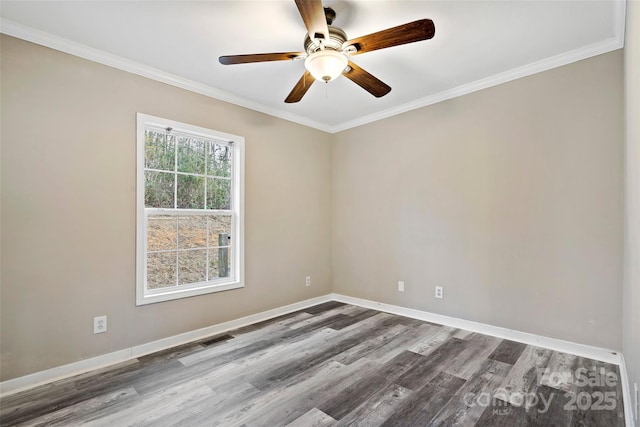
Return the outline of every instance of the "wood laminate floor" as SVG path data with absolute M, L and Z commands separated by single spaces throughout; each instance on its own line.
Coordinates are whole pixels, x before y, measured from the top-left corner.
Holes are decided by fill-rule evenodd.
M 234 331 L 227 334 L 143 357 L 105 369 L 84 374 L 8 396 L 0 400 L 0 423 L 4 426 L 22 425 L 35 426 L 344 426 L 350 425 L 369 426 L 624 426 L 624 418 L 620 374 L 617 366 L 572 355 L 399 316 L 335 302 L 329 302 Z

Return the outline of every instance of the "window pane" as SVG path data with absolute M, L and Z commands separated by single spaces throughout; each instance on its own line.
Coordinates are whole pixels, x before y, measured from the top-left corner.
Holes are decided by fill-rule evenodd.
M 207 155 L 207 175 L 214 176 L 231 177 L 231 147 L 224 145 L 220 145 L 213 143 L 209 143 L 209 147 Z
M 185 137 L 179 137 L 178 142 L 178 149 L 177 170 L 181 172 L 200 174 L 205 174 L 205 156 L 206 142 L 201 140 Z
M 183 175 L 179 174 L 177 178 L 178 187 L 177 188 L 177 208 L 186 209 L 204 209 L 204 178 L 199 176 Z
M 149 171 L 145 171 L 145 207 L 166 208 L 174 208 L 174 174 L 170 173 Z
M 207 248 L 207 216 L 198 216 L 190 215 L 188 216 L 180 216 L 178 222 L 179 244 L 179 248 Z
M 216 215 L 209 217 L 209 246 L 225 246 L 231 244 L 230 240 L 231 232 L 231 215 Z
M 145 130 L 145 168 L 152 169 L 157 169 L 170 171 L 174 171 L 175 164 L 174 166 L 175 151 L 174 142 L 172 137 L 167 137 L 166 133 L 149 130 Z
M 160 215 L 156 216 L 149 216 L 147 223 L 147 250 L 152 251 L 172 249 L 176 249 L 177 245 L 177 217 L 164 215 Z
M 207 281 L 206 280 L 206 249 L 204 250 L 200 250 L 180 251 L 178 254 L 178 265 L 179 273 L 178 271 L 179 285 L 182 285 Z
M 176 286 L 176 251 L 171 252 L 155 253 L 149 253 L 147 256 L 147 289 L 153 289 Z
M 207 209 L 212 209 L 227 210 L 231 208 L 231 181 L 226 179 L 221 179 L 207 178 Z
M 230 277 L 230 271 L 231 247 L 226 247 L 224 248 L 211 248 L 209 251 L 209 280 L 221 277 Z

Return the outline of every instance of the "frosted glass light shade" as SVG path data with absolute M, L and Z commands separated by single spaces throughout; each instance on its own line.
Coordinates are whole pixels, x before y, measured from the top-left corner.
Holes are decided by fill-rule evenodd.
M 316 80 L 328 82 L 341 75 L 348 63 L 348 58 L 342 53 L 334 50 L 326 49 L 310 54 L 305 61 L 305 67 L 312 75 Z

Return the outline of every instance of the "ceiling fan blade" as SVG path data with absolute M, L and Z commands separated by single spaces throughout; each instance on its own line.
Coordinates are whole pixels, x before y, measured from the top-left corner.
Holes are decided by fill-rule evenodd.
M 351 54 L 358 54 L 395 46 L 406 44 L 429 39 L 433 37 L 435 33 L 435 27 L 432 20 L 428 19 L 422 19 L 402 25 L 346 41 L 343 45 L 343 49 L 351 45 L 357 49 Z
M 295 2 L 301 16 L 307 29 L 309 36 L 312 40 L 316 38 L 320 38 L 325 40 L 329 40 L 329 33 L 324 9 L 321 0 L 296 0 Z
M 391 91 L 391 87 L 386 84 L 374 76 L 352 62 L 349 60 L 348 66 L 343 73 L 343 75 L 376 97 L 381 97 L 387 94 Z
M 306 93 L 315 80 L 315 78 L 309 72 L 305 70 L 305 72 L 298 82 L 296 84 L 285 100 L 285 103 L 294 103 L 299 102 Z
M 224 65 L 250 63 L 261 62 L 276 61 L 291 60 L 307 54 L 300 52 L 286 52 L 284 53 L 272 53 L 254 54 L 232 55 L 219 57 L 219 62 Z

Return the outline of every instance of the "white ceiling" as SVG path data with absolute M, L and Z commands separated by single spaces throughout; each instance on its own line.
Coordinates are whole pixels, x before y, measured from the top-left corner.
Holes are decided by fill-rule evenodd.
M 348 37 L 353 38 L 423 18 L 433 19 L 436 30 L 434 39 L 357 55 L 353 61 L 392 87 L 392 91 L 382 99 L 374 97 L 343 76 L 327 84 L 315 82 L 300 103 L 286 105 L 283 101 L 303 73 L 305 61 L 287 61 L 223 66 L 216 60 L 220 55 L 297 51 L 302 51 L 306 30 L 293 0 L 267 1 L 2 1 L 0 7 L 2 32 L 276 116 L 330 132 L 335 132 L 616 49 L 623 46 L 625 2 L 620 0 L 510 1 L 417 1 L 363 1 L 325 0 L 323 5 L 333 7 L 338 14 L 334 24 L 346 31 Z

